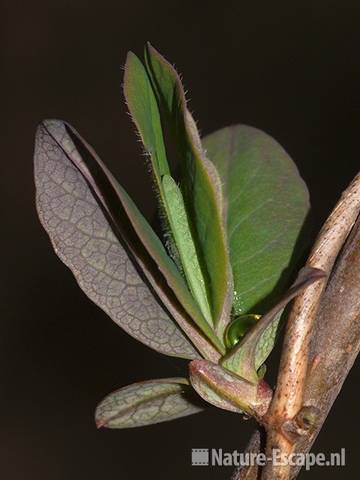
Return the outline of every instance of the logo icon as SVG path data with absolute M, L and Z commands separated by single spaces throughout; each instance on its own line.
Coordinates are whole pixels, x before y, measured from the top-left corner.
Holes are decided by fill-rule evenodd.
M 209 449 L 192 449 L 192 465 L 195 466 L 208 466 L 209 464 Z

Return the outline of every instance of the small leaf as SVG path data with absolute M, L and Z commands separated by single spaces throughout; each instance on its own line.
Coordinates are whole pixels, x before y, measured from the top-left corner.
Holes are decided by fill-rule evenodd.
M 124 92 L 126 99 L 132 118 L 136 125 L 145 149 L 149 154 L 151 159 L 152 167 L 160 197 L 161 208 L 165 217 L 165 221 L 169 227 L 174 224 L 168 204 L 166 201 L 162 180 L 163 176 L 169 174 L 169 167 L 167 161 L 160 119 L 160 114 L 154 93 L 147 73 L 141 62 L 134 53 L 129 52 L 127 59 L 125 68 L 124 87 Z M 192 317 L 194 321 L 221 353 L 225 351 L 223 344 L 217 337 L 202 313 L 196 312 Z M 180 246 L 175 243 L 173 239 L 174 231 L 173 233 L 171 227 L 169 232 L 172 244 L 170 251 L 176 250 L 176 257 L 180 257 L 178 250 Z M 190 303 L 187 302 L 184 307 Z
M 163 175 L 170 173 L 168 164 L 166 154 L 162 131 L 160 116 L 156 99 L 149 79 L 146 71 L 142 63 L 134 53 L 129 52 L 126 60 L 124 82 L 124 92 L 127 104 L 144 146 L 146 150 L 151 156 L 153 166 L 153 170 L 160 193 L 161 191 L 161 179 Z
M 180 274 L 175 264 L 167 254 L 162 243 L 146 220 L 139 211 L 134 203 L 122 187 L 114 180 L 117 193 L 128 216 L 134 229 L 166 280 L 168 285 L 174 293 L 181 305 L 185 311 L 181 311 L 174 302 L 170 300 L 156 284 L 152 285 L 181 328 L 188 336 L 204 357 L 216 362 L 220 357 L 219 352 L 224 354 L 224 347 L 215 334 L 213 330 L 207 323 L 197 304 L 191 294 L 183 278 Z M 193 321 L 200 328 L 200 332 L 193 324 Z M 201 332 L 205 334 L 206 338 L 204 336 Z
M 123 245 L 115 235 L 99 204 L 103 206 L 107 217 L 111 217 L 112 213 L 105 208 L 106 203 L 102 197 L 108 192 L 107 188 L 98 188 L 93 181 L 92 190 L 87 182 L 92 178 L 79 152 L 76 148 L 63 122 L 55 120 L 47 120 L 38 127 L 35 149 L 35 178 L 37 194 L 37 206 L 40 219 L 52 242 L 56 252 L 61 259 L 72 271 L 82 290 L 120 326 L 128 333 L 138 340 L 161 353 L 188 358 L 198 358 L 199 355 L 149 289 L 130 260 L 127 252 L 129 245 Z M 149 279 L 151 271 L 146 270 Z M 142 268 L 147 268 L 141 263 Z
M 203 410 L 200 406 L 195 404 L 191 399 L 191 393 L 188 381 L 184 378 L 170 378 L 166 379 L 153 380 L 136 383 L 118 390 L 107 396 L 98 406 L 96 410 L 95 417 L 96 423 L 98 427 L 117 428 L 130 428 L 148 425 L 167 421 L 197 413 Z
M 213 319 L 216 324 L 230 316 L 232 288 L 231 270 L 228 257 L 226 237 L 222 222 L 222 213 L 223 205 L 220 180 L 214 165 L 206 158 L 196 125 L 186 105 L 185 93 L 179 77 L 175 70 L 149 43 L 145 50 L 146 67 L 150 77 L 163 118 L 163 122 L 175 146 L 181 169 L 180 187 L 184 197 L 185 204 L 194 234 L 194 238 L 201 264 L 207 284 Z
M 252 416 L 259 417 L 265 414 L 272 398 L 272 391 L 264 381 L 262 381 L 255 385 L 223 368 L 221 366 L 205 360 L 194 360 L 189 364 L 190 379 L 192 386 L 205 401 L 220 408 L 238 413 L 246 413 Z
M 259 381 L 258 370 L 263 364 L 274 347 L 279 321 L 284 308 L 292 299 L 298 295 L 311 284 L 327 276 L 322 270 L 305 266 L 299 273 L 298 278 L 294 284 L 277 304 L 266 314 L 259 320 L 242 341 L 237 344 L 221 361 L 222 366 L 233 372 L 252 383 L 256 385 Z
M 233 306 L 235 315 L 255 312 L 261 314 L 266 312 L 286 286 L 301 251 L 298 244 L 299 236 L 309 209 L 309 198 L 307 189 L 294 163 L 281 146 L 273 139 L 262 131 L 243 125 L 237 125 L 224 128 L 204 138 L 203 144 L 209 158 L 215 165 L 220 175 L 223 187 L 223 193 L 227 206 L 227 229 L 234 283 L 234 302 Z
M 189 287 L 194 297 L 197 301 L 204 316 L 210 325 L 212 324 L 210 309 L 208 302 L 205 282 L 198 259 L 196 249 L 190 231 L 190 227 L 181 192 L 176 183 L 170 175 L 164 175 L 162 181 L 166 207 L 169 212 L 169 219 L 175 242 L 178 248 L 180 258 Z
M 173 238 L 172 232 L 169 226 L 169 213 L 165 200 L 162 182 L 162 177 L 170 173 L 170 171 L 167 159 L 160 114 L 157 102 L 147 71 L 138 57 L 132 52 L 128 52 L 125 66 L 124 83 L 124 94 L 131 118 L 135 124 L 145 150 L 151 161 L 151 169 L 154 179 L 154 185 L 158 194 L 160 217 L 162 221 L 162 225 L 167 242 L 167 247 L 169 252 L 174 259 L 181 272 L 182 268 L 179 259 L 179 254 Z

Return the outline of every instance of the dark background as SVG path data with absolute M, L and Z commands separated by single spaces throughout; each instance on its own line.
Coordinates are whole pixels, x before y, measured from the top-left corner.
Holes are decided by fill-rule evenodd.
M 214 447 L 230 451 L 244 447 L 254 424 L 229 413 L 214 410 L 171 423 L 124 431 L 96 430 L 92 416 L 97 402 L 113 389 L 138 380 L 179 374 L 179 366 L 172 360 L 157 354 L 127 336 L 79 290 L 72 276 L 54 254 L 35 214 L 32 159 L 35 126 L 44 117 L 58 117 L 70 121 L 93 145 L 148 216 L 153 212 L 148 174 L 123 101 L 121 86 L 126 53 L 130 48 L 140 55 L 145 41 L 149 40 L 182 71 L 194 113 L 204 134 L 228 124 L 240 122 L 259 127 L 274 136 L 294 158 L 311 191 L 316 232 L 358 167 L 360 56 L 359 2 L 341 1 L 246 2 L 241 0 L 214 3 L 190 1 L 118 1 L 86 2 L 55 1 L 2 2 L 1 23 L 1 147 L 2 212 L 1 229 L 0 416 L 0 478 L 7 480 L 113 479 L 168 478 L 229 478 L 230 468 L 190 467 L 191 448 Z M 353 369 L 313 450 L 328 452 L 347 447 L 347 466 L 342 469 L 317 468 L 299 478 L 349 478 L 357 468 L 359 410 L 358 405 L 359 368 Z

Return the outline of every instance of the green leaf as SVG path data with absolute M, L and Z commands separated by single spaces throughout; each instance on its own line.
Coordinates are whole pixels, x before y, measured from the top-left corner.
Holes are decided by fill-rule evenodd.
M 151 157 L 153 168 L 153 172 L 155 176 L 159 191 L 161 192 L 161 179 L 163 175 L 170 173 L 168 165 L 163 137 L 159 110 L 155 96 L 147 73 L 142 63 L 134 53 L 129 52 L 126 60 L 124 80 L 124 93 L 130 113 L 140 135 L 141 139 L 146 151 Z
M 230 270 L 225 232 L 222 223 L 222 210 L 223 206 L 220 179 L 212 163 L 208 161 L 203 150 L 196 125 L 186 105 L 184 90 L 177 72 L 152 46 L 148 44 L 145 51 L 146 67 L 152 83 L 163 118 L 163 122 L 175 147 L 181 168 L 180 187 L 184 197 L 185 205 L 194 235 L 193 235 L 204 276 L 206 280 L 214 324 L 227 321 L 230 315 L 232 287 Z
M 168 165 L 159 109 L 155 95 L 149 78 L 146 70 L 139 58 L 132 52 L 128 52 L 125 66 L 124 83 L 124 93 L 126 101 L 131 117 L 135 124 L 146 153 L 149 157 L 151 162 L 151 169 L 154 179 L 154 184 L 158 196 L 160 217 L 162 221 L 162 225 L 167 242 L 167 246 L 170 253 L 174 259 L 180 271 L 182 270 L 177 247 L 174 242 L 173 235 L 169 226 L 169 213 L 165 200 L 162 183 L 162 177 L 171 173 Z
M 164 175 L 162 179 L 163 188 L 165 199 L 166 207 L 169 212 L 169 218 L 171 229 L 173 233 L 175 242 L 178 247 L 179 254 L 188 283 L 190 289 L 194 297 L 197 301 L 204 316 L 211 326 L 212 320 L 208 302 L 205 282 L 198 259 L 196 249 L 190 232 L 190 228 L 188 219 L 183 200 L 182 194 L 176 183 L 170 175 Z
M 148 425 L 167 421 L 197 413 L 204 409 L 197 405 L 191 400 L 191 393 L 188 381 L 184 378 L 168 378 L 141 382 L 122 388 L 108 395 L 98 406 L 96 410 L 95 417 L 96 423 L 98 427 L 117 428 L 130 428 Z
M 145 148 L 151 158 L 152 168 L 154 174 L 160 197 L 161 207 L 164 211 L 165 215 L 165 222 L 170 226 L 174 227 L 174 219 L 171 217 L 170 206 L 166 200 L 162 180 L 163 176 L 169 173 L 160 119 L 160 114 L 148 75 L 140 60 L 130 51 L 127 58 L 125 69 L 124 91 L 128 106 L 133 119 L 136 125 Z M 202 313 L 197 312 L 192 317 L 194 321 L 222 354 L 225 350 L 223 344 L 217 337 Z M 169 250 L 175 249 L 178 253 L 179 248 L 183 249 L 183 245 L 179 245 L 175 242 Z M 170 237 L 173 240 L 174 233 L 170 227 Z M 203 303 L 200 298 L 200 307 L 203 307 Z M 198 300 L 196 296 L 194 300 Z M 176 256 L 181 256 L 177 253 Z
M 311 284 L 327 276 L 322 270 L 305 266 L 299 273 L 298 277 L 295 283 L 275 306 L 259 320 L 246 336 L 223 358 L 221 362 L 222 366 L 235 373 L 242 378 L 254 384 L 259 383 L 259 377 L 258 370 L 263 364 L 274 347 L 278 327 L 281 315 L 285 306 Z
M 194 344 L 204 357 L 216 362 L 219 358 L 219 352 L 224 354 L 224 347 L 215 334 L 213 330 L 207 323 L 197 304 L 191 294 L 184 280 L 172 259 L 168 256 L 162 243 L 126 192 L 114 179 L 113 181 L 118 195 L 135 231 L 163 275 L 167 283 L 177 298 L 184 310 L 184 312 L 176 306 L 175 302 L 170 300 L 158 286 L 152 282 L 152 286 L 158 293 L 160 297 L 175 319 Z M 206 338 L 198 329 L 193 326 L 194 322 L 206 336 Z
M 154 265 L 150 268 L 144 251 L 139 252 L 139 242 L 133 234 L 126 216 L 121 216 L 121 206 L 106 178 L 98 172 L 98 184 L 88 170 L 93 168 L 91 161 L 101 170 L 101 166 L 94 154 L 87 150 L 88 146 L 77 136 L 78 148 L 90 156 L 86 165 L 82 156 L 74 143 L 76 131 L 72 130 L 73 137 L 69 136 L 72 128 L 57 120 L 46 120 L 37 129 L 35 150 L 35 168 L 36 198 L 39 217 L 53 244 L 55 251 L 60 258 L 72 271 L 79 285 L 89 298 L 101 308 L 120 326 L 128 333 L 138 340 L 161 353 L 187 358 L 199 358 L 198 353 L 179 329 L 162 305 L 137 272 L 138 265 L 142 268 L 152 286 L 156 287 L 158 279 L 152 276 Z M 120 217 L 115 218 L 114 209 Z M 162 294 L 162 300 L 166 300 L 166 296 Z M 116 209 L 109 207 L 113 203 Z
M 307 189 L 294 163 L 281 146 L 273 139 L 262 131 L 243 125 L 237 125 L 219 130 L 202 140 L 208 156 L 215 165 L 221 177 L 224 195 L 227 205 L 227 228 L 234 285 L 234 311 L 236 315 L 253 312 L 263 314 L 273 303 L 286 286 L 292 273 L 292 268 L 301 251 L 298 244 L 299 236 L 309 209 L 309 198 Z

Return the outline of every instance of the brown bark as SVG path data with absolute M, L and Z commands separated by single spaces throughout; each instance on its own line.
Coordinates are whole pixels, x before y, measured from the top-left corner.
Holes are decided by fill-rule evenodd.
M 254 463 L 239 468 L 235 471 L 231 480 L 256 480 L 258 477 L 259 469 L 256 463 Z M 255 430 L 251 437 L 247 447 L 245 453 L 253 454 L 255 455 L 261 452 L 261 435 L 259 430 Z
M 313 284 L 295 300 L 290 312 L 285 337 L 277 385 L 271 405 L 263 420 L 267 431 L 266 452 L 270 458 L 273 449 L 280 449 L 282 454 L 305 453 L 309 451 L 327 416 L 360 349 L 360 174 L 358 174 L 343 195 L 322 229 L 312 250 L 307 265 L 325 270 L 329 277 L 328 285 L 324 280 Z M 273 465 L 269 462 L 261 472 L 249 469 L 253 476 L 245 476 L 245 470 L 237 473 L 236 479 L 288 480 L 296 477 L 299 469 L 291 469 L 287 466 Z
M 317 416 L 313 431 L 309 433 L 297 447 L 297 451 L 305 452 L 309 451 L 342 387 L 345 380 L 360 350 L 360 219 L 358 219 L 340 257 L 321 302 L 318 316 L 315 325 L 313 338 L 311 343 L 309 361 L 309 369 L 303 395 L 303 405 L 316 407 L 317 411 Z M 294 478 L 295 470 L 290 478 Z

